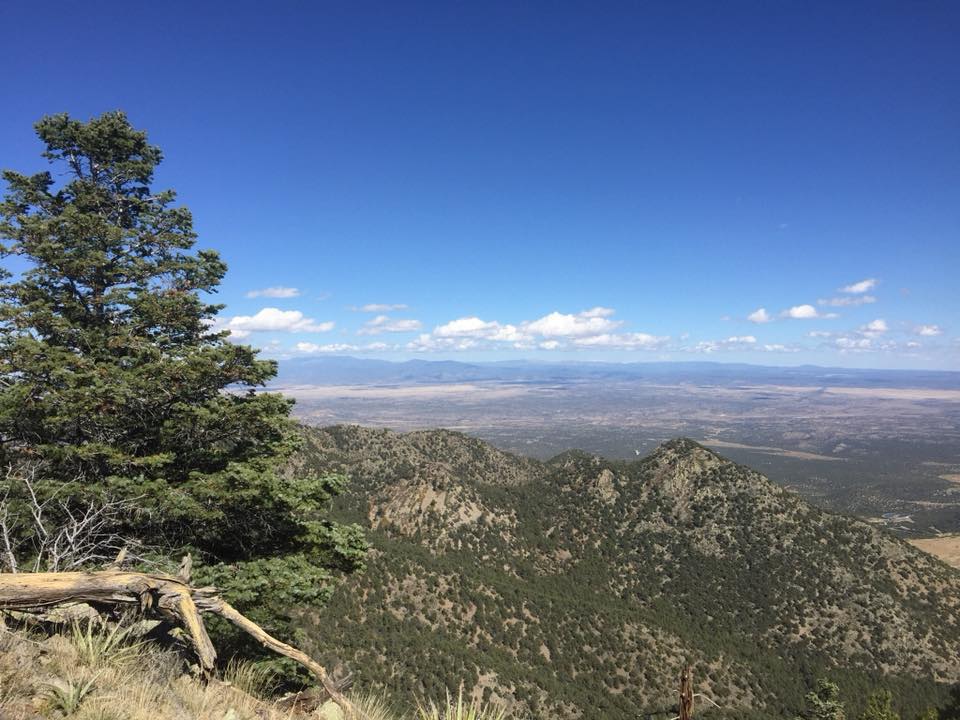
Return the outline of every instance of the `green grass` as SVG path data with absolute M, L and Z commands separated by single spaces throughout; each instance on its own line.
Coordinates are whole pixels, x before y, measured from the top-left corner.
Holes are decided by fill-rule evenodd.
M 74 715 L 95 688 L 97 676 L 95 675 L 85 680 L 79 679 L 54 679 L 45 684 L 43 693 L 52 708 L 68 716 Z
M 136 639 L 134 629 L 129 620 L 124 620 L 109 627 L 95 620 L 79 621 L 73 622 L 69 636 L 70 641 L 82 663 L 91 667 L 100 667 L 122 665 L 137 657 L 145 643 Z

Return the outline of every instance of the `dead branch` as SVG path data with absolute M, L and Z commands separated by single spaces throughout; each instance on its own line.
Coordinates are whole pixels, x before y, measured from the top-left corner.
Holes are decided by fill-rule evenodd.
M 215 667 L 216 653 L 201 617 L 201 613 L 212 613 L 222 617 L 250 635 L 267 648 L 300 664 L 314 676 L 333 700 L 341 706 L 348 717 L 360 717 L 358 711 L 329 677 L 324 667 L 301 651 L 273 637 L 221 598 L 214 588 L 194 588 L 180 578 L 166 575 L 108 569 L 90 572 L 0 573 L 0 610 L 45 611 L 64 604 L 84 602 L 94 605 L 125 605 L 138 607 L 145 615 L 157 615 L 181 625 L 186 630 L 203 675 L 210 678 Z
M 715 701 L 701 693 L 695 693 L 692 697 L 702 699 L 708 702 L 719 710 L 723 710 L 723 707 L 716 703 Z
M 192 571 L 193 563 L 191 554 L 187 553 L 182 559 L 177 576 L 182 582 L 189 584 L 192 580 Z
M 1 484 L 4 491 L 0 501 L 0 541 L 5 562 L 11 572 L 19 572 L 18 551 L 33 559 L 32 571 L 70 571 L 92 565 L 101 565 L 113 558 L 125 547 L 139 545 L 134 539 L 122 537 L 114 529 L 123 525 L 123 520 L 136 511 L 139 498 L 94 500 L 79 504 L 52 495 L 43 499 L 37 489 L 41 473 L 41 463 L 8 464 Z M 15 505 L 12 497 L 19 497 L 20 501 Z
M 127 547 L 125 544 L 120 550 L 117 555 L 113 562 L 104 569 L 111 569 L 118 570 L 122 569 L 124 564 L 126 560 L 127 552 Z
M 11 522 L 8 502 L 9 492 L 9 488 L 7 488 L 2 499 L 0 499 L 0 538 L 3 544 L 3 552 L 10 572 L 14 573 L 18 572 L 18 565 L 10 534 L 10 524 Z

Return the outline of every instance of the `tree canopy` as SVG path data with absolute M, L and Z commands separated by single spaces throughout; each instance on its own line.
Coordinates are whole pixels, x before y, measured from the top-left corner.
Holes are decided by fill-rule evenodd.
M 844 704 L 840 699 L 840 690 L 837 684 L 824 677 L 817 680 L 815 688 L 805 696 L 806 705 L 803 717 L 807 720 L 845 720 L 846 716 Z
M 0 460 L 7 469 L 1 494 L 13 512 L 27 512 L 27 491 L 58 499 L 61 513 L 81 503 L 127 498 L 136 505 L 115 530 L 171 550 L 191 550 L 199 556 L 199 571 L 222 586 L 235 602 L 273 606 L 258 618 L 277 629 L 291 605 L 321 601 L 330 591 L 333 571 L 353 571 L 362 565 L 365 547 L 360 528 L 326 521 L 323 510 L 346 482 L 342 476 L 291 472 L 288 461 L 298 445 L 298 431 L 290 416 L 292 402 L 275 393 L 257 391 L 276 374 L 276 362 L 258 359 L 256 349 L 232 342 L 214 326 L 220 306 L 210 301 L 227 268 L 214 250 L 196 250 L 191 211 L 175 204 L 175 192 L 150 187 L 162 153 L 120 112 L 108 112 L 85 123 L 63 114 L 44 117 L 34 126 L 57 173 L 2 172 L 8 189 L 0 206 L 0 255 L 4 260 L 0 286 Z M 19 477 L 25 467 L 32 467 L 32 487 L 25 491 Z

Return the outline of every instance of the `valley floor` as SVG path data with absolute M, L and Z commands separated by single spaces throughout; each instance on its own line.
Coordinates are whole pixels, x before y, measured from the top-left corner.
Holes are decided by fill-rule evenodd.
M 908 540 L 914 546 L 941 559 L 953 567 L 960 568 L 960 533 L 931 538 L 921 538 Z

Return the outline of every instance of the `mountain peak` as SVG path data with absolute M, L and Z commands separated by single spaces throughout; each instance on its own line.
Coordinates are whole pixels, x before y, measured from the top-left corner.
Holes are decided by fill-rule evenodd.
M 683 483 L 695 477 L 700 477 L 711 473 L 711 471 L 724 466 L 733 466 L 732 462 L 722 457 L 713 451 L 688 438 L 677 438 L 661 444 L 647 459 L 653 461 L 658 469 L 657 476 L 662 479 L 669 476 L 678 481 Z

